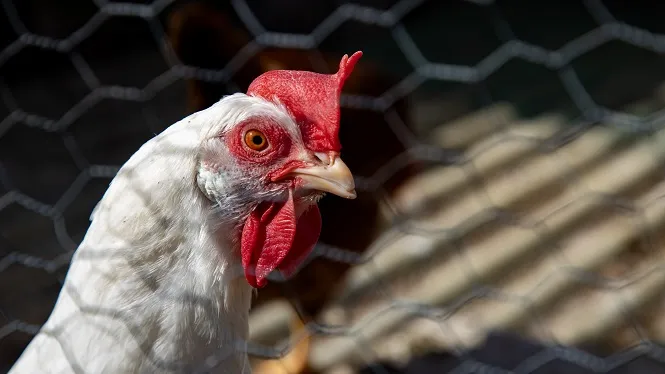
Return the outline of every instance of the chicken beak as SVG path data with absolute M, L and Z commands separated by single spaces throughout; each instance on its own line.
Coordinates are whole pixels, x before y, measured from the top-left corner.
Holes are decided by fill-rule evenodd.
M 289 174 L 300 178 L 303 183 L 300 187 L 302 188 L 327 192 L 349 199 L 355 199 L 357 195 L 355 189 L 355 185 L 352 173 L 344 162 L 339 157 L 335 157 L 328 165 L 318 165 L 294 169 Z

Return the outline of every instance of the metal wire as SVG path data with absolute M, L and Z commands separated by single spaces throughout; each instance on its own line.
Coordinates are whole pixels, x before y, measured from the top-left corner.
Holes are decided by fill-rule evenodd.
M 35 47 L 67 56 L 87 88 L 87 93 L 58 118 L 52 118 L 27 110 L 18 105 L 9 87 L 0 80 L 0 93 L 8 113 L 0 122 L 0 139 L 15 127 L 24 126 L 52 134 L 67 151 L 79 171 L 69 187 L 54 202 L 44 202 L 17 188 L 4 170 L 8 159 L 0 159 L 0 212 L 17 205 L 51 221 L 61 253 L 47 257 L 11 249 L 1 252 L 0 272 L 19 266 L 56 274 L 67 266 L 79 242 L 67 230 L 66 212 L 91 181 L 112 179 L 120 165 L 97 164 L 87 159 L 76 140 L 67 130 L 106 98 L 146 104 L 164 90 L 184 79 L 195 78 L 201 81 L 232 84 L 232 78 L 262 47 L 315 49 L 346 22 L 351 20 L 389 30 L 396 44 L 413 69 L 395 85 L 377 97 L 345 94 L 342 98 L 342 106 L 384 113 L 387 124 L 404 139 L 411 155 L 421 160 L 451 163 L 450 157 L 439 149 L 418 140 L 391 109 L 395 102 L 408 96 L 428 81 L 467 83 L 483 83 L 510 61 L 518 59 L 555 71 L 566 92 L 580 113 L 579 119 L 565 131 L 544 139 L 512 134 L 451 162 L 462 168 L 468 167 L 477 158 L 503 144 L 517 140 L 537 149 L 552 151 L 600 123 L 623 133 L 655 133 L 661 130 L 665 115 L 659 112 L 643 117 L 605 107 L 594 100 L 571 65 L 572 61 L 612 41 L 618 41 L 660 54 L 665 52 L 665 36 L 627 24 L 616 19 L 600 0 L 588 0 L 583 3 L 598 26 L 553 51 L 518 39 L 507 21 L 497 12 L 492 13 L 498 26 L 497 35 L 503 44 L 473 65 L 450 64 L 428 60 L 401 21 L 426 0 L 401 0 L 389 9 L 380 9 L 348 3 L 341 5 L 308 34 L 279 33 L 268 30 L 255 15 L 246 0 L 232 0 L 232 7 L 254 39 L 233 58 L 224 69 L 216 70 L 184 65 L 175 55 L 166 39 L 159 19 L 174 0 L 160 0 L 150 4 L 122 3 L 96 0 L 97 11 L 84 24 L 64 38 L 60 39 L 34 34 L 25 26 L 13 0 L 2 0 L 2 7 L 17 38 L 0 51 L 0 68 L 27 47 Z M 141 88 L 103 84 L 94 69 L 76 48 L 107 22 L 116 17 L 128 17 L 146 20 L 168 68 Z M 634 359 L 636 355 L 647 355 L 665 364 L 664 351 L 644 337 L 643 343 L 619 354 L 602 358 L 571 348 L 550 346 L 527 358 L 513 370 L 494 368 L 468 357 L 451 373 L 531 373 L 556 359 L 596 372 L 607 372 Z M 390 318 L 401 321 L 416 315 L 444 321 L 477 298 L 494 298 L 524 302 L 527 309 L 530 297 L 536 298 L 541 289 L 537 287 L 521 298 L 495 289 L 469 291 L 442 307 L 396 300 L 362 319 L 368 323 L 396 310 L 405 311 Z M 527 226 L 544 237 L 554 230 L 546 226 L 547 216 L 540 221 L 529 221 L 499 208 L 489 199 L 484 209 L 463 224 L 426 230 L 426 236 L 461 238 L 466 231 L 465 225 L 477 227 L 479 221 L 496 220 L 508 226 Z M 362 256 L 321 243 L 314 254 L 337 261 L 370 266 L 380 248 L 371 249 Z M 365 338 L 363 322 L 345 327 L 310 324 L 307 328 L 316 333 Z M 358 179 L 358 187 L 372 191 L 378 189 L 383 181 L 400 168 L 399 160 L 385 166 L 370 178 Z M 19 314 L 0 326 L 0 341 L 16 331 L 35 335 L 40 326 L 22 321 Z M 287 344 L 275 347 L 250 346 L 251 353 L 279 358 L 290 350 Z M 655 199 L 641 202 L 628 201 L 624 207 L 637 215 Z M 495 9 L 494 0 L 469 2 L 482 8 Z M 562 271 L 591 276 L 575 267 L 561 265 Z M 608 279 L 596 279 L 592 276 L 586 280 L 608 286 Z M 418 231 L 418 227 L 404 227 L 401 235 Z M 608 196 L 609 203 L 619 206 L 621 201 L 615 196 Z M 467 269 L 469 279 L 478 279 L 470 265 Z M 598 194 L 587 193 L 588 199 L 599 199 Z M 458 251 L 464 253 L 465 243 L 458 243 Z M 109 312 L 81 305 L 98 313 Z M 468 174 L 480 174 L 472 169 Z M 402 224 L 408 226 L 408 218 Z

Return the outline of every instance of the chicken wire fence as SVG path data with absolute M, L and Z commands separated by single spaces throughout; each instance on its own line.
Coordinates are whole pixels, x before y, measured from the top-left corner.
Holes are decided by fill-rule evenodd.
M 317 70 L 327 70 L 323 52 L 348 53 L 364 49 L 364 58 L 399 77 L 378 94 L 344 93 L 342 108 L 378 113 L 384 126 L 402 141 L 405 151 L 366 175 L 356 175 L 357 189 L 381 201 L 384 221 L 366 252 L 353 251 L 321 242 L 312 256 L 352 265 L 333 301 L 297 335 L 316 338 L 308 351 L 308 365 L 321 372 L 343 366 L 358 368 L 380 359 L 410 358 L 423 346 L 456 351 L 479 343 L 490 330 L 511 329 L 549 343 L 511 367 L 492 366 L 466 354 L 450 372 L 537 372 L 556 359 L 595 372 L 609 372 L 642 355 L 665 364 L 665 352 L 658 344 L 665 336 L 665 313 L 662 229 L 665 219 L 662 178 L 665 93 L 659 87 L 665 38 L 656 27 L 636 20 L 622 3 L 590 0 L 572 6 L 592 22 L 585 27 L 558 19 L 560 33 L 549 30 L 533 7 L 530 26 L 515 27 L 515 9 L 526 4 L 488 1 L 462 1 L 453 5 L 425 0 L 332 2 L 320 6 L 318 19 L 304 2 L 281 2 L 293 16 L 285 21 L 294 31 L 274 31 L 267 20 L 278 8 L 265 2 L 231 0 L 228 12 L 251 37 L 220 68 L 183 63 L 163 20 L 183 5 L 173 0 L 123 3 L 101 0 L 78 4 L 86 19 L 55 36 L 38 33 L 26 20 L 35 3 L 3 0 L 2 43 L 0 50 L 2 109 L 0 128 L 0 301 L 0 353 L 6 370 L 49 315 L 72 254 L 87 228 L 89 214 L 119 167 L 146 139 L 186 115 L 187 80 L 217 84 L 228 93 L 244 88 L 235 78 L 251 58 L 266 49 L 308 51 Z M 153 47 L 131 51 L 137 60 L 102 52 L 140 37 L 126 34 L 85 43 L 116 19 L 143 24 Z M 252 332 L 257 339 L 280 322 L 278 308 L 253 311 Z M 391 176 L 414 160 L 428 166 L 387 195 L 381 187 Z M 289 353 L 295 341 L 281 341 L 278 345 L 250 344 L 250 354 L 276 358 Z M 603 357 L 578 350 L 578 345 L 600 341 L 613 346 L 612 354 Z M 410 100 L 415 109 L 406 117 L 394 108 L 399 100 Z M 367 34 L 341 31 L 348 23 L 373 30 Z M 445 24 L 436 20 L 440 9 L 449 14 Z M 585 62 L 581 60 L 601 49 L 604 54 Z M 100 54 L 107 64 L 85 54 L 89 51 Z M 551 33 L 568 40 L 546 39 Z M 377 364 L 371 372 L 386 372 Z M 39 22 L 56 22 L 49 15 Z M 618 43 L 623 49 L 605 49 Z

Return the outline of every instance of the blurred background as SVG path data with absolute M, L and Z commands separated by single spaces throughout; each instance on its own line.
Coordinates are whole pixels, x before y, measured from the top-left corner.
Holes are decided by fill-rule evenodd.
M 0 372 L 6 372 L 51 312 L 72 254 L 88 228 L 90 213 L 120 166 L 146 141 L 187 114 L 208 107 L 223 95 L 245 90 L 255 76 L 272 69 L 302 69 L 332 74 L 344 53 L 365 52 L 344 90 L 341 132 L 343 156 L 355 174 L 360 198 L 351 201 L 329 198 L 320 203 L 325 226 L 319 243 L 304 269 L 287 282 L 276 282 L 260 291 L 251 315 L 251 352 L 256 373 L 665 373 L 665 222 L 665 60 L 665 3 L 656 1 L 378 0 L 250 0 L 216 1 L 2 0 L 0 15 Z

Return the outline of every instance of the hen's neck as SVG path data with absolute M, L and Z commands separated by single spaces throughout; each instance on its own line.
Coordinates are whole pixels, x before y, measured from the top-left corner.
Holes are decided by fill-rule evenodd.
M 247 369 L 244 345 L 248 336 L 248 319 L 252 290 L 244 278 L 237 249 L 237 241 L 229 234 L 231 227 L 215 220 L 207 200 L 193 189 L 179 201 L 188 202 L 182 206 L 153 206 L 135 189 L 128 189 L 120 175 L 98 208 L 93 222 L 73 261 L 65 287 L 67 295 L 62 297 L 66 305 L 69 297 L 75 304 L 100 305 L 117 310 L 131 318 L 136 330 L 122 339 L 128 341 L 132 339 L 146 340 L 152 357 L 144 360 L 160 360 L 186 366 L 185 372 L 196 372 L 203 363 L 218 364 L 218 373 L 241 373 Z M 108 255 L 116 247 L 118 256 L 110 256 L 101 262 L 98 253 L 101 246 Z M 54 313 L 53 324 L 67 313 Z M 156 192 L 157 199 L 170 199 Z
M 216 220 L 204 206 L 202 211 L 193 215 L 185 228 L 172 230 L 165 241 L 171 244 L 153 248 L 153 253 L 145 253 L 149 258 L 135 258 L 132 268 L 153 284 L 153 294 L 140 302 L 142 308 L 147 307 L 150 314 L 160 315 L 161 342 L 170 347 L 165 350 L 164 354 L 192 364 L 200 364 L 206 361 L 219 364 L 223 368 L 245 364 L 246 357 L 244 344 L 248 337 L 248 315 L 251 302 L 252 290 L 245 279 L 238 254 L 237 241 L 228 234 L 232 228 Z M 190 232 L 190 235 L 182 236 L 180 232 Z M 211 362 L 209 356 L 215 357 Z

